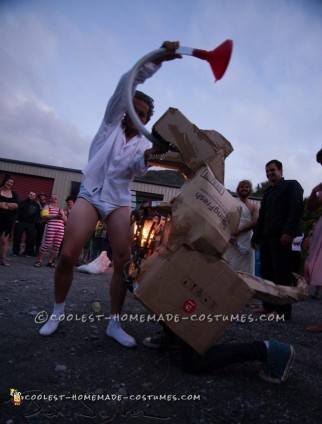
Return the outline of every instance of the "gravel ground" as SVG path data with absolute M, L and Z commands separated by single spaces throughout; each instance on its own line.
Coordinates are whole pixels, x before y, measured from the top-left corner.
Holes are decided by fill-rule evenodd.
M 138 346 L 135 350 L 124 348 L 105 335 L 106 320 L 91 319 L 93 301 L 99 301 L 106 316 L 109 310 L 107 291 L 111 273 L 110 268 L 105 275 L 94 276 L 76 272 L 73 286 L 68 299 L 66 313 L 75 318 L 62 323 L 57 333 L 47 339 L 38 335 L 40 325 L 34 321 L 41 311 L 51 312 L 52 306 L 54 269 L 43 267 L 38 269 L 33 267 L 34 258 L 15 257 L 10 259 L 11 268 L 0 267 L 2 368 L 0 408 L 1 423 L 11 424 L 18 423 L 62 424 L 67 423 L 153 423 L 164 422 L 173 424 L 190 423 L 279 423 L 322 423 L 322 369 L 321 362 L 322 334 L 311 334 L 304 329 L 307 325 L 322 321 L 322 301 L 310 299 L 294 305 L 294 318 L 290 323 L 263 322 L 239 324 L 232 322 L 222 338 L 222 342 L 239 342 L 266 339 L 270 336 L 293 344 L 297 355 L 288 380 L 284 385 L 275 385 L 262 381 L 257 374 L 260 364 L 253 363 L 235 364 L 208 375 L 197 376 L 184 373 L 181 369 L 176 351 L 157 351 L 148 349 L 142 345 L 142 339 L 160 329 L 157 323 L 124 322 L 124 328 L 138 340 Z M 124 312 L 128 314 L 147 314 L 146 310 L 129 292 Z M 34 400 L 22 400 L 20 407 L 13 405 L 10 395 L 11 387 Z M 110 400 L 94 400 L 94 396 L 102 395 Z M 91 399 L 84 400 L 84 394 L 91 395 Z M 197 400 L 191 399 L 192 395 L 197 395 Z M 251 312 L 245 307 L 245 314 Z M 182 400 L 183 395 L 190 399 Z

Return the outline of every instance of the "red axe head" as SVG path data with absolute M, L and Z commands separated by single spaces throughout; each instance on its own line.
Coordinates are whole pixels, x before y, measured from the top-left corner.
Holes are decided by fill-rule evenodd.
M 227 40 L 211 51 L 202 50 L 198 49 L 193 49 L 192 55 L 200 59 L 207 60 L 211 67 L 213 73 L 215 77 L 215 80 L 220 80 L 223 76 L 228 66 L 230 59 L 232 51 L 233 44 L 232 40 Z

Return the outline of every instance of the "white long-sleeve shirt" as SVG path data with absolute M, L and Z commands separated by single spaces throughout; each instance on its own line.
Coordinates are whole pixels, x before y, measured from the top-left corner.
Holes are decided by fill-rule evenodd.
M 151 147 L 151 143 L 144 137 L 140 134 L 133 137 L 127 142 L 122 127 L 122 119 L 127 110 L 126 103 L 125 89 L 130 71 L 122 76 L 111 99 L 109 100 L 102 123 L 90 147 L 88 163 L 83 171 L 83 179 L 82 183 L 86 189 L 93 194 L 101 190 L 100 199 L 119 206 L 127 206 L 131 205 L 131 193 L 130 186 L 135 176 L 144 175 L 148 168 L 144 161 L 144 151 Z M 143 66 L 138 72 L 133 85 L 133 93 L 138 84 L 142 84 L 145 80 L 153 75 L 161 66 L 149 63 Z

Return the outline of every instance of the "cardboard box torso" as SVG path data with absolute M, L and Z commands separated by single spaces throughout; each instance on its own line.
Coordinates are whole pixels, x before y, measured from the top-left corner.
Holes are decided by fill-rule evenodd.
M 173 201 L 172 208 L 172 223 L 168 241 L 167 248 L 173 252 L 183 244 L 186 244 L 201 252 L 212 255 L 220 255 L 224 253 L 228 246 L 231 234 L 235 232 L 239 224 L 241 208 L 236 200 L 214 176 L 208 166 L 203 166 L 195 175 L 191 180 L 187 180 Z
M 146 260 L 142 267 L 141 274 L 136 282 L 135 296 L 146 306 L 149 311 L 161 317 L 161 322 L 168 326 L 171 330 L 195 349 L 198 353 L 203 354 L 216 342 L 225 329 L 253 295 L 253 292 L 241 278 L 221 259 L 205 255 L 193 250 L 186 246 L 182 246 L 173 254 L 166 249 L 154 254 Z

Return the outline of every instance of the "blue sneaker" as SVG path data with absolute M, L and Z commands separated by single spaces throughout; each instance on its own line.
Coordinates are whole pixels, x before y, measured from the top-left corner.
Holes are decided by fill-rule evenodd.
M 263 363 L 263 367 L 259 374 L 262 379 L 269 382 L 278 384 L 286 381 L 287 379 L 290 367 L 295 355 L 295 351 L 293 347 L 289 344 L 283 343 L 273 339 L 269 339 L 269 346 L 267 352 L 267 360 Z

